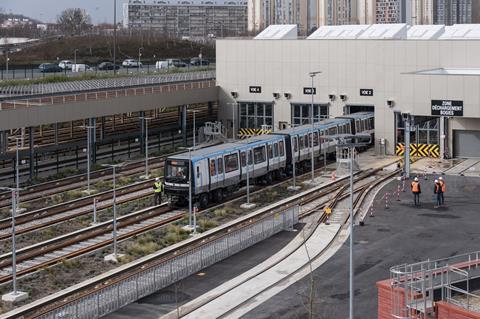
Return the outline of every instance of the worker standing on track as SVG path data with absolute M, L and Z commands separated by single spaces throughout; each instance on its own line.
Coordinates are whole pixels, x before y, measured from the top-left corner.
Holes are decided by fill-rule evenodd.
M 436 194 L 436 206 L 435 204 L 434 208 L 439 208 L 441 205 L 441 198 L 443 193 L 442 188 L 442 186 L 439 180 L 435 180 L 434 189 L 434 194 Z
M 163 202 L 162 201 L 163 185 L 161 179 L 157 177 L 155 180 L 153 187 L 154 191 L 154 203 L 155 205 L 159 205 Z
M 411 190 L 413 194 L 414 198 L 414 205 L 416 206 L 420 205 L 420 197 L 421 189 L 420 184 L 417 177 L 415 177 L 413 182 L 411 184 Z
M 444 179 L 443 181 L 443 177 L 440 176 L 438 179 L 441 187 L 440 200 L 440 204 L 443 205 L 444 205 L 444 194 L 446 191 L 446 185 Z

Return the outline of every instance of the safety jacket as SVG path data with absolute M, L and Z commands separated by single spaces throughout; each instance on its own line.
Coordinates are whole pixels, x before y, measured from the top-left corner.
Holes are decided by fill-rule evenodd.
M 419 182 L 413 181 L 411 184 L 411 189 L 413 193 L 420 193 L 421 191 Z
M 163 192 L 163 185 L 161 181 L 157 182 L 155 182 L 154 185 L 154 191 L 155 193 L 159 193 Z
M 436 194 L 441 193 L 443 193 L 442 187 L 440 183 L 435 183 L 434 189 L 434 193 Z
M 439 181 L 439 183 L 441 187 L 442 193 L 445 193 L 446 189 L 446 185 L 444 181 L 442 180 L 443 181 Z

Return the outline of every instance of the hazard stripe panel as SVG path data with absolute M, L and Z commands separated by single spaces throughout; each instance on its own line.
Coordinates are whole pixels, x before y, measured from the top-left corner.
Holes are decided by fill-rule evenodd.
M 240 128 L 238 134 L 239 137 L 243 139 L 253 136 L 262 135 L 271 133 L 271 130 L 256 129 L 248 128 Z
M 428 157 L 439 158 L 440 154 L 439 145 L 435 144 L 410 144 L 410 156 L 415 157 Z M 405 145 L 402 143 L 397 143 L 395 151 L 396 155 L 401 156 L 405 155 Z

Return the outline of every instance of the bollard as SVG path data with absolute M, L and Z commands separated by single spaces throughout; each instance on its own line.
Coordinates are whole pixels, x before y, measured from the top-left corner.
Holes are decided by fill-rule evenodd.
M 403 179 L 402 184 L 402 192 L 405 192 L 405 179 Z
M 98 199 L 96 198 L 94 198 L 93 203 L 93 224 L 96 224 L 97 222 L 97 213 L 96 215 L 97 207 Z
M 385 209 L 389 209 L 389 204 L 388 202 L 390 193 L 389 195 L 388 191 L 386 194 L 385 192 Z
M 374 205 L 372 204 L 369 209 L 369 215 L 370 217 L 374 217 Z
M 399 183 L 397 186 L 396 199 L 398 201 L 400 201 L 400 192 L 401 188 Z
M 334 181 L 336 180 L 336 171 L 333 171 L 331 176 L 331 180 Z
M 425 180 L 429 179 L 427 177 L 426 168 L 423 173 L 424 180 Z

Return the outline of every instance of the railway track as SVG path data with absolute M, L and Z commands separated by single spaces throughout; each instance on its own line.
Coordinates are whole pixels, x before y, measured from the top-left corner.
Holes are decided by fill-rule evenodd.
M 346 230 L 349 224 L 348 216 L 340 222 L 340 227 L 333 240 L 324 247 L 319 249 L 317 254 L 306 257 L 305 249 L 314 250 L 309 240 L 313 238 L 318 227 L 327 222 L 328 218 L 325 208 L 329 207 L 333 210 L 345 199 L 350 196 L 348 183 L 343 183 L 321 191 L 314 196 L 309 196 L 303 200 L 303 205 L 313 204 L 300 214 L 300 218 L 305 218 L 317 212 L 321 212 L 320 216 L 303 231 L 303 240 L 297 242 L 283 255 L 260 270 L 252 272 L 247 276 L 228 285 L 228 282 L 222 291 L 216 290 L 211 298 L 198 299 L 185 307 L 181 307 L 178 313 L 167 315 L 166 318 L 193 318 L 204 317 L 207 313 L 216 318 L 230 318 L 239 317 L 250 309 L 257 299 L 261 301 L 261 296 L 274 294 L 273 290 L 279 286 L 285 286 L 290 279 L 306 271 L 310 271 L 311 264 L 326 255 L 341 232 Z M 368 192 L 398 173 L 398 170 L 370 180 L 371 172 L 365 172 L 356 177 L 354 183 L 354 212 L 357 212 Z M 221 298 L 228 294 L 243 290 L 251 293 L 238 297 L 231 308 L 222 310 L 225 306 L 217 308 L 215 302 L 223 303 Z M 263 287 L 257 288 L 262 279 L 267 283 Z M 292 264 L 296 266 L 295 270 L 291 270 Z M 334 198 L 325 198 L 332 194 Z M 216 312 L 211 312 L 214 307 Z

